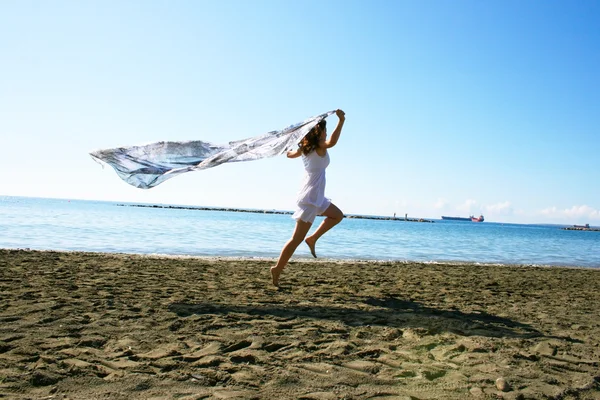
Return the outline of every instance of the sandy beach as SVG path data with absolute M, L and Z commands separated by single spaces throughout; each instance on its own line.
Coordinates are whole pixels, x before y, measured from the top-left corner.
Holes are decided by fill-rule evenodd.
M 15 399 L 508 399 L 600 399 L 600 270 L 574 268 L 317 261 L 293 261 L 281 276 L 281 289 L 271 286 L 269 268 L 273 261 L 159 257 L 68 252 L 43 252 L 20 250 L 0 250 L 0 398 Z

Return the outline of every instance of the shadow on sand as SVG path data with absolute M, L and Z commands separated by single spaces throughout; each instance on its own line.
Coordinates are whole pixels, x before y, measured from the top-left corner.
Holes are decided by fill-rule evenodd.
M 455 310 L 443 310 L 425 306 L 417 302 L 398 299 L 393 297 L 377 298 L 368 297 L 361 303 L 344 306 L 309 306 L 282 304 L 259 305 L 200 303 L 174 303 L 169 306 L 169 310 L 181 317 L 187 317 L 193 315 L 228 314 L 232 313 L 253 316 L 273 317 L 289 319 L 306 319 L 339 321 L 351 327 L 370 326 L 382 326 L 402 329 L 411 328 L 425 329 L 430 334 L 449 332 L 464 336 L 473 335 L 491 337 L 530 338 L 546 336 L 529 325 L 483 312 L 467 313 Z

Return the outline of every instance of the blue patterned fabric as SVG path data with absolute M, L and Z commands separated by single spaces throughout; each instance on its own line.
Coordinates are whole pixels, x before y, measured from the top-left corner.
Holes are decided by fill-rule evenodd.
M 288 151 L 297 149 L 299 141 L 319 122 L 335 112 L 330 111 L 277 131 L 272 131 L 262 135 L 242 140 L 232 141 L 225 145 L 216 145 L 205 141 L 160 142 L 139 146 L 122 147 L 95 151 L 90 153 L 94 160 L 105 163 L 113 167 L 121 179 L 133 186 L 143 189 L 149 189 L 158 185 L 166 180 L 183 173 L 210 168 L 226 163 L 256 160 L 281 155 Z

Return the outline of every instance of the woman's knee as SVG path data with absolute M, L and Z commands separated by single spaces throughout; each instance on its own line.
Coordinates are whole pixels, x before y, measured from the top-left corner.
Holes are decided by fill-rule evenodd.
M 344 215 L 342 211 L 336 206 L 332 203 L 322 215 L 323 215 L 339 222 L 344 218 Z

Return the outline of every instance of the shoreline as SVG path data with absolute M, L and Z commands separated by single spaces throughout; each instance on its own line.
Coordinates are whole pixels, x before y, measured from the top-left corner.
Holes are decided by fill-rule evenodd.
M 388 265 L 393 264 L 404 265 L 411 264 L 461 266 L 478 266 L 501 267 L 532 268 L 558 268 L 573 269 L 600 270 L 600 266 L 596 267 L 592 266 L 570 265 L 536 264 L 530 263 L 526 264 L 470 261 L 442 260 L 425 261 L 417 260 L 375 259 L 357 259 L 345 258 L 343 259 L 320 257 L 316 259 L 308 256 L 302 257 L 293 255 L 289 264 L 300 263 L 366 264 Z M 0 251 L 19 251 L 53 253 L 82 254 L 94 255 L 117 256 L 126 256 L 150 258 L 181 259 L 194 259 L 212 261 L 249 261 L 276 262 L 279 257 L 245 256 L 194 255 L 178 254 L 156 253 L 137 253 L 96 251 L 68 250 L 36 249 L 26 248 L 4 248 L 0 247 Z
M 502 265 L 348 262 L 326 260 L 294 261 L 283 272 L 280 290 L 270 285 L 269 260 L 214 258 L 0 249 L 0 397 L 14 398 L 117 399 L 225 398 L 240 399 L 276 398 L 281 399 L 372 399 L 376 397 L 461 400 L 470 398 L 535 399 L 597 399 L 600 391 L 600 270 L 568 267 L 532 268 Z

